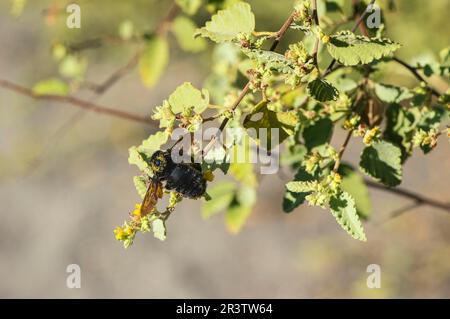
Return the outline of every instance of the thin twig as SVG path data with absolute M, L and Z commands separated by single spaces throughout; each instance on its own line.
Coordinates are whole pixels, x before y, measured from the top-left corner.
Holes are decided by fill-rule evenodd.
M 108 90 L 123 77 L 131 71 L 138 64 L 141 53 L 139 49 L 128 62 L 123 66 L 118 69 L 114 72 L 102 83 L 98 84 L 87 82 L 84 83 L 84 87 L 88 88 L 97 94 L 103 94 Z
M 40 95 L 36 94 L 30 89 L 16 84 L 4 79 L 0 79 L 0 87 L 4 88 L 19 94 L 24 95 L 37 100 L 44 100 L 56 102 L 64 103 L 81 108 L 85 110 L 115 117 L 132 121 L 144 123 L 153 126 L 158 127 L 157 122 L 147 117 L 127 112 L 120 110 L 110 108 L 105 106 L 101 106 L 88 101 L 83 100 L 72 96 L 65 96 L 48 94 L 44 94 Z
M 402 207 L 391 212 L 390 212 L 388 217 L 377 223 L 378 225 L 382 225 L 393 220 L 394 219 L 401 216 L 402 215 L 407 212 L 409 212 L 423 205 L 424 204 L 416 201 L 413 202 L 408 204 L 403 207 Z
M 428 205 L 433 207 L 438 208 L 450 213 L 450 203 L 444 203 L 431 199 L 410 191 L 399 188 L 390 188 L 386 186 L 377 183 L 369 180 L 365 180 L 366 185 L 372 188 L 374 188 L 391 193 L 414 200 L 417 203 Z
M 319 77 L 320 75 L 320 71 L 318 63 L 318 53 L 320 41 L 320 39 L 318 35 L 316 35 L 316 38 L 314 48 L 312 53 L 314 64 L 319 72 Z M 317 0 L 311 0 L 312 7 L 313 13 L 313 17 L 315 25 L 318 27 L 320 26 L 319 18 L 317 8 Z
M 342 145 L 338 153 L 338 155 L 335 163 L 333 168 L 333 172 L 337 172 L 339 168 L 341 161 L 343 155 L 347 147 L 353 132 L 353 130 L 349 130 L 343 144 Z
M 416 68 L 415 68 L 404 61 L 396 57 L 394 57 L 391 59 L 404 67 L 408 70 L 420 81 L 426 83 L 432 94 L 438 97 L 440 96 L 440 93 L 438 91 L 431 87 L 430 86 L 424 78 L 424 77 L 420 75 Z

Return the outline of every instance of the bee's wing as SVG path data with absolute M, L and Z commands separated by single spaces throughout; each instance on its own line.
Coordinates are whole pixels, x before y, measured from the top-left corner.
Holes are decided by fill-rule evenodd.
M 141 216 L 144 216 L 150 213 L 157 203 L 158 199 L 162 197 L 162 183 L 155 179 L 152 179 L 149 184 L 148 188 L 143 200 L 141 207 Z

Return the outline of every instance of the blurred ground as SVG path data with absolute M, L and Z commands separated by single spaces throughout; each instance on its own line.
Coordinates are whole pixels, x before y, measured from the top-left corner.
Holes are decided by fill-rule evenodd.
M 283 183 L 279 176 L 264 177 L 260 187 L 258 204 L 245 228 L 238 236 L 227 233 L 221 215 L 204 222 L 200 215 L 200 202 L 184 201 L 168 222 L 168 240 L 160 242 L 150 236 L 139 236 L 132 248 L 125 250 L 115 241 L 112 231 L 125 217 L 138 198 L 132 183 L 136 170 L 127 163 L 127 147 L 140 143 L 150 132 L 138 124 L 85 112 L 74 125 L 59 129 L 63 124 L 77 114 L 78 110 L 70 106 L 36 101 L 2 90 L 0 94 L 0 297 L 35 297 L 178 298 L 273 297 L 280 298 L 413 297 L 450 297 L 450 216 L 445 212 L 422 206 L 386 223 L 382 223 L 392 211 L 411 202 L 386 193 L 371 190 L 374 218 L 365 224 L 368 242 L 361 243 L 351 239 L 336 224 L 333 217 L 325 210 L 302 207 L 288 216 L 280 211 Z M 9 15 L 5 4 L 0 5 L 0 77 L 30 86 L 38 80 L 54 73 L 49 51 L 50 36 L 37 8 L 44 8 L 47 0 L 15 19 Z M 200 86 L 207 72 L 206 53 L 197 56 L 171 51 L 170 68 L 156 89 L 143 89 L 134 71 L 96 102 L 146 115 L 182 81 L 191 81 Z M 445 137 L 441 137 L 438 148 L 428 156 L 417 153 L 405 166 L 402 187 L 441 201 L 448 201 L 449 147 Z M 426 30 L 434 31 L 430 46 L 432 53 L 445 46 L 449 29 L 435 23 L 434 18 L 443 20 L 446 10 L 430 19 L 424 15 L 430 10 L 416 1 L 399 1 L 400 19 L 393 21 L 393 37 L 418 50 L 424 49 Z M 101 51 L 92 59 L 88 78 L 99 82 L 127 59 L 127 52 L 118 52 L 114 61 L 103 60 L 106 53 Z M 254 10 L 268 29 L 273 29 L 282 22 L 290 7 L 283 8 L 279 3 L 270 5 L 275 11 Z M 382 288 L 371 290 L 366 287 L 366 267 L 371 263 L 380 264 L 382 273 Z M 66 284 L 66 266 L 74 263 L 80 265 L 82 274 L 82 289 L 67 289 Z M 354 142 L 344 157 L 355 164 L 361 148 Z M 447 0 L 433 2 L 433 8 L 446 8 Z M 414 38 L 404 33 L 408 28 L 419 35 Z M 339 145 L 344 137 L 338 135 L 332 143 Z M 406 49 L 403 54 L 409 58 L 414 54 Z M 151 6 L 146 9 L 156 19 Z M 79 97 L 92 98 L 87 92 Z M 423 22 L 413 23 L 419 17 Z

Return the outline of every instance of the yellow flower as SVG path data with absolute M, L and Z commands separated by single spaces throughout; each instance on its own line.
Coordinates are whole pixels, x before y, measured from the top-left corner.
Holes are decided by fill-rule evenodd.
M 127 235 L 121 227 L 117 226 L 115 230 L 114 229 L 115 238 L 120 241 L 122 241 L 126 239 L 127 237 Z
M 137 217 L 140 218 L 141 218 L 141 204 L 139 203 L 135 205 L 135 209 L 132 214 L 132 215 Z

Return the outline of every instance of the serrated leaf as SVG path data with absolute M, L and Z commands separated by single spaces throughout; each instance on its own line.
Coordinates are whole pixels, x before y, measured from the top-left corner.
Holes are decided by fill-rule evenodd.
M 166 143 L 168 139 L 169 135 L 166 131 L 159 131 L 143 141 L 141 145 L 137 147 L 135 146 L 129 148 L 129 156 L 128 160 L 129 164 L 135 165 L 143 172 L 148 175 L 151 175 L 150 169 L 147 161 L 155 151 L 160 149 L 162 145 Z
M 200 7 L 202 3 L 202 0 L 175 0 L 177 5 L 187 14 L 189 15 L 193 15 L 197 12 Z
M 42 80 L 35 84 L 32 90 L 35 95 L 57 95 L 64 96 L 68 94 L 69 92 L 69 88 L 68 84 L 58 79 L 52 79 Z
M 293 182 L 288 182 L 286 185 L 286 189 L 291 192 L 296 193 L 307 193 L 313 191 L 315 188 L 315 184 L 310 182 L 298 181 L 291 181 Z
M 347 192 L 343 191 L 337 196 L 331 197 L 329 204 L 330 209 L 332 214 L 336 219 L 339 225 L 349 234 L 354 238 L 363 241 L 367 241 L 366 236 L 362 225 L 357 214 L 354 200 Z
M 352 66 L 362 64 L 367 64 L 387 56 L 400 48 L 400 44 L 384 38 L 369 38 L 364 36 L 356 35 L 350 31 L 342 31 L 330 37 L 330 42 L 329 42 L 326 47 L 331 56 L 342 64 L 348 66 Z
M 229 182 L 223 182 L 208 188 L 208 193 L 211 198 L 209 201 L 204 202 L 202 210 L 202 218 L 208 218 L 225 209 L 228 207 L 233 199 L 234 193 L 236 189 L 236 184 Z
M 145 173 L 149 173 L 149 166 L 144 157 L 145 155 L 139 152 L 137 147 L 133 146 L 129 149 L 129 154 L 128 163 L 131 165 L 136 165 L 139 169 L 141 171 Z
M 142 199 L 144 198 L 147 190 L 147 187 L 146 182 L 144 177 L 140 176 L 135 176 L 133 179 L 134 184 L 136 189 L 138 193 Z
M 339 168 L 339 173 L 342 177 L 341 188 L 352 196 L 355 202 L 356 209 L 359 217 L 363 219 L 367 219 L 370 217 L 372 208 L 369 194 L 368 189 L 364 181 L 363 177 L 359 174 L 350 166 L 345 164 L 341 164 Z
M 255 28 L 255 18 L 248 3 L 243 2 L 239 2 L 226 9 L 218 11 L 211 19 L 210 21 L 206 22 L 205 26 L 198 30 L 196 34 L 205 37 L 207 37 L 218 43 L 231 40 L 241 33 L 251 33 Z
M 166 238 L 166 229 L 164 221 L 158 218 L 152 221 L 151 226 L 153 233 L 154 237 L 162 241 L 164 241 Z
M 163 73 L 168 63 L 169 59 L 169 46 L 166 38 L 157 36 L 155 36 L 148 40 L 140 58 L 139 65 L 139 70 L 142 82 L 145 86 L 150 87 L 154 86 L 156 84 Z
M 176 90 L 169 96 L 169 102 L 171 109 L 173 113 L 181 113 L 187 109 L 192 108 L 197 114 L 201 113 L 208 107 L 209 103 L 209 93 L 205 89 L 201 91 L 197 89 L 189 82 L 186 82 L 176 88 Z
M 283 112 L 276 112 L 272 111 L 267 108 L 267 101 L 260 101 L 254 108 L 244 119 L 243 126 L 248 129 L 255 128 L 258 141 L 261 142 L 260 138 L 262 131 L 259 129 L 267 129 L 266 139 L 267 145 L 259 145 L 270 150 L 270 149 L 282 142 L 289 136 L 293 134 L 296 125 L 298 121 L 297 113 L 293 111 Z M 278 139 L 272 136 L 272 128 L 278 129 Z M 257 120 L 251 119 L 257 116 L 261 115 Z
M 169 137 L 169 133 L 166 131 L 159 131 L 152 135 L 151 135 L 145 140 L 142 143 L 139 147 L 139 151 L 149 157 L 156 151 L 160 149 L 162 145 L 166 143 Z
M 322 118 L 315 122 L 314 122 L 309 126 L 304 129 L 303 134 L 303 138 L 306 146 L 309 151 L 315 147 L 327 144 L 331 139 L 333 132 L 333 125 L 332 121 L 328 118 Z
M 365 148 L 361 154 L 360 167 L 363 172 L 368 175 L 388 186 L 396 186 L 400 184 L 402 179 L 401 152 L 400 148 L 386 141 L 380 141 L 372 143 L 372 145 Z
M 390 85 L 386 84 L 376 83 L 375 86 L 375 92 L 379 99 L 387 103 L 399 103 L 402 101 L 413 97 L 413 95 L 407 88 Z
M 194 38 L 195 30 L 196 32 L 197 27 L 194 22 L 190 19 L 186 17 L 182 16 L 178 16 L 171 24 L 171 30 L 175 36 L 178 43 L 183 50 L 190 52 L 199 52 L 206 49 L 207 44 L 204 38 Z
M 291 212 L 300 205 L 304 203 L 306 196 L 311 192 L 294 192 L 286 190 L 283 200 L 282 206 L 284 212 L 289 213 Z M 294 178 L 294 182 L 306 182 L 314 180 L 313 176 L 307 173 L 303 167 L 300 167 L 296 174 Z
M 337 89 L 335 87 L 325 80 L 318 78 L 308 83 L 308 92 L 312 97 L 318 101 L 323 102 L 334 100 L 337 100 L 339 93 Z
M 273 71 L 284 74 L 293 74 L 295 71 L 295 65 L 288 59 L 283 55 L 275 52 L 257 49 L 252 50 L 245 50 L 244 53 L 251 59 L 257 61 L 260 65 L 264 65 L 265 69 L 269 69 Z

